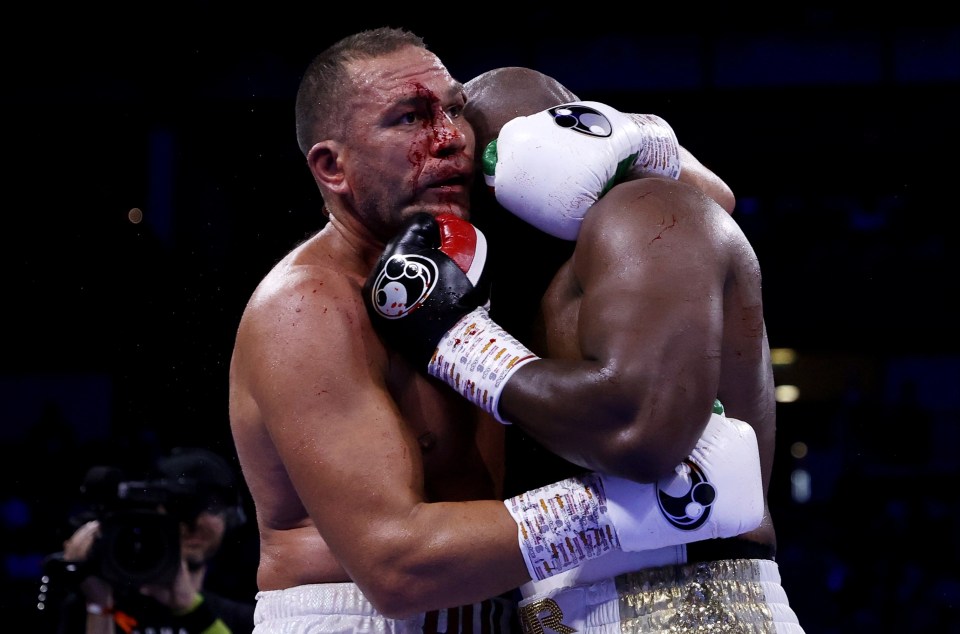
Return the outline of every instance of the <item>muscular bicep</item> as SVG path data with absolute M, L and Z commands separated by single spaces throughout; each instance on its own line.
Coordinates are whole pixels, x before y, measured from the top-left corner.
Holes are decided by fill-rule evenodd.
M 694 210 L 703 202 L 701 197 L 689 195 L 689 190 L 663 180 L 650 182 L 637 182 L 614 189 L 591 210 L 573 256 L 573 271 L 580 287 L 581 301 L 578 337 L 586 355 L 597 354 L 603 358 L 641 361 L 654 356 L 640 353 L 636 348 L 659 349 L 678 333 L 719 317 L 723 276 L 718 269 L 716 249 L 710 242 L 704 219 Z
M 623 201 L 611 198 L 612 212 L 606 217 L 601 216 L 577 247 L 574 269 L 582 288 L 577 336 L 583 357 L 598 360 L 610 375 L 618 378 L 615 397 L 639 412 L 637 419 L 655 421 L 703 400 L 696 395 L 716 392 L 722 333 L 723 275 L 718 266 L 716 249 L 704 237 L 703 222 L 688 210 L 691 204 L 687 197 L 646 197 L 643 190 Z
M 292 508 L 310 512 L 299 524 L 271 527 L 319 531 L 334 559 L 380 611 L 398 616 L 477 601 L 505 591 L 530 579 L 516 543 L 516 525 L 500 500 L 461 502 L 428 502 L 424 478 L 435 479 L 438 457 L 448 445 L 456 453 L 466 442 L 450 445 L 452 437 L 436 419 L 440 391 L 399 360 L 392 362 L 369 322 L 356 280 L 314 273 L 282 278 L 288 288 L 266 290 L 250 303 L 238 336 L 240 352 L 235 355 L 233 400 L 237 426 L 249 455 L 261 446 L 266 457 L 257 457 L 257 522 L 265 526 L 260 501 L 277 512 L 273 498 L 286 495 Z M 424 459 L 419 440 L 432 434 L 441 438 Z M 458 467 L 469 470 L 470 460 L 460 460 Z M 471 578 L 471 584 L 456 583 L 461 578 Z
M 546 358 L 519 370 L 516 392 L 523 392 L 511 405 L 525 414 L 521 424 L 546 446 L 581 466 L 642 480 L 654 479 L 668 472 L 689 453 L 706 424 L 719 379 L 722 320 L 723 273 L 704 221 L 705 197 L 688 187 L 656 178 L 622 184 L 609 192 L 586 216 L 570 266 L 563 270 L 547 299 L 560 306 L 546 336 L 550 344 Z M 568 341 L 558 341 L 558 337 L 577 340 L 572 354 Z M 558 349 L 566 351 L 561 360 L 549 352 Z M 714 213 L 724 213 L 710 202 Z
M 369 345 L 377 339 L 368 329 L 359 295 L 351 285 L 327 281 L 322 289 L 316 280 L 305 280 L 276 300 L 262 339 L 267 340 L 259 366 L 262 370 L 257 397 L 265 424 L 300 500 L 335 555 L 349 572 L 363 561 L 365 547 L 376 540 L 375 530 L 391 526 L 391 516 L 406 514 L 410 506 L 420 501 L 422 482 L 419 457 L 382 382 L 383 373 L 374 368 L 384 362 Z

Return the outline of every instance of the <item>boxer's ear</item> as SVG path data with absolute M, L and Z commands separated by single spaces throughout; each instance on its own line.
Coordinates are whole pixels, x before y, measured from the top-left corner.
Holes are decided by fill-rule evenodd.
M 314 144 L 307 154 L 307 164 L 317 183 L 322 187 L 338 193 L 344 193 L 347 183 L 342 165 L 341 154 L 342 147 L 340 143 L 330 140 L 326 140 Z

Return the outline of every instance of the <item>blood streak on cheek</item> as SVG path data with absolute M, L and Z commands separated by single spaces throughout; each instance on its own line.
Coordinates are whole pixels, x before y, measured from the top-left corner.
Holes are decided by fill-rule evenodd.
M 411 145 L 408 154 L 408 159 L 411 165 L 416 168 L 411 180 L 411 186 L 416 188 L 426 164 L 428 153 L 425 149 L 427 140 L 427 136 L 431 127 L 436 128 L 435 124 L 432 122 L 424 122 L 422 128 L 423 136 L 418 136 Z M 431 104 L 430 111 L 435 112 L 439 101 L 435 93 L 421 84 L 417 83 L 414 87 L 416 93 L 419 98 Z
M 431 115 L 429 121 L 424 123 L 424 130 L 430 132 L 436 143 L 441 144 L 445 144 L 454 138 L 455 132 L 446 125 L 444 121 L 447 117 L 440 100 L 436 94 L 421 84 L 416 84 L 416 90 L 418 97 L 428 104 Z
M 414 191 L 418 189 L 420 179 L 425 167 L 426 159 L 426 153 L 418 148 L 419 143 L 415 142 L 411 145 L 408 155 L 408 159 L 410 163 L 414 168 L 411 174 L 410 181 L 410 188 Z

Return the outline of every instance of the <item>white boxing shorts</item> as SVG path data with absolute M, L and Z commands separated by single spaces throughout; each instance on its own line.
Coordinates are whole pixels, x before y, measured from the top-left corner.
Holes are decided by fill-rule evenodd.
M 516 616 L 513 602 L 504 598 L 496 598 L 476 604 L 428 612 L 408 619 L 391 619 L 379 614 L 353 582 L 305 585 L 283 590 L 259 592 L 256 597 L 253 634 L 353 634 L 359 632 L 374 634 L 498 634 L 516 631 Z
M 639 553 L 616 553 L 610 559 L 598 558 L 590 569 L 562 578 L 529 583 L 521 588 L 524 597 L 519 605 L 521 626 L 525 634 L 625 634 L 647 632 L 741 634 L 805 634 L 781 585 L 778 565 L 772 559 L 760 558 L 721 559 L 688 563 L 685 546 L 677 546 Z

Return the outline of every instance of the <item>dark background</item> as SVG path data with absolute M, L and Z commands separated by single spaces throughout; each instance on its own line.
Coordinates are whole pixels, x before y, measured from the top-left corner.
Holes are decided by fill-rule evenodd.
M 435 4 L 387 11 L 340 6 L 346 17 L 316 8 L 200 2 L 114 9 L 49 5 L 8 15 L 2 83 L 5 210 L 2 235 L 4 341 L 0 371 L 0 530 L 4 531 L 3 605 L 7 613 L 33 619 L 42 557 L 61 548 L 85 470 L 95 464 L 138 465 L 175 445 L 206 445 L 234 460 L 227 419 L 227 367 L 237 321 L 254 284 L 284 252 L 320 227 L 319 195 L 294 140 L 293 102 L 300 74 L 314 54 L 342 35 L 370 25 L 408 26 L 422 35 L 459 79 L 503 64 L 531 66 L 559 78 L 582 98 L 606 101 L 624 111 L 656 112 L 672 123 L 681 142 L 730 184 L 739 198 L 735 216 L 756 248 L 763 268 L 767 323 L 772 346 L 797 350 L 796 362 L 776 368 L 778 383 L 799 386 L 799 400 L 779 405 L 780 452 L 771 503 L 778 525 L 782 581 L 807 632 L 959 631 L 957 448 L 960 437 L 960 339 L 957 335 L 956 197 L 960 101 L 960 21 L 912 2 L 887 14 L 804 7 L 766 14 L 716 4 L 706 11 L 680 9 L 544 6 L 516 15 L 487 6 L 469 13 Z M 226 547 L 234 569 L 213 571 L 236 594 L 252 593 L 256 535 L 248 525 Z M 144 212 L 139 225 L 127 219 L 134 207 Z

